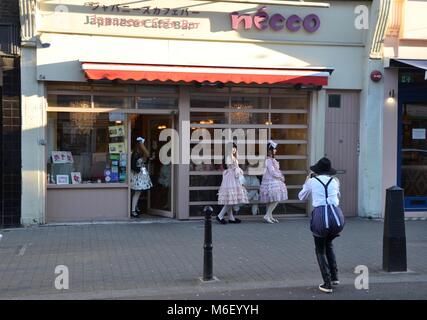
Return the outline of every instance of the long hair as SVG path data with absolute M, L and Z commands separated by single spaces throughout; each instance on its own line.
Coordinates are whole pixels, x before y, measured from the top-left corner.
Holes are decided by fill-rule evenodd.
M 229 157 L 230 161 L 232 161 L 234 157 L 235 158 L 238 164 L 238 156 L 237 147 L 236 143 L 228 143 L 227 145 L 226 154 L 224 158 L 226 166 L 232 163 L 227 163 Z M 236 148 L 236 156 L 233 156 L 233 148 Z
M 277 149 L 275 148 L 274 148 L 272 144 L 268 143 L 267 146 L 267 156 L 269 156 L 273 158 L 275 158 L 275 156 L 273 150 Z
M 142 145 L 139 141 L 135 141 L 132 150 L 134 152 L 136 152 L 146 157 L 147 158 L 149 158 L 150 154 L 147 148 L 143 143 Z

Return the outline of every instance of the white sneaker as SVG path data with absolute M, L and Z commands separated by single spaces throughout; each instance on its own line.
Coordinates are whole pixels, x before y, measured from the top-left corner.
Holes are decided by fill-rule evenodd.
M 270 219 L 275 223 L 279 223 L 279 220 L 275 218 Z
M 274 224 L 274 222 L 269 218 L 267 218 L 263 217 L 263 219 L 265 223 Z

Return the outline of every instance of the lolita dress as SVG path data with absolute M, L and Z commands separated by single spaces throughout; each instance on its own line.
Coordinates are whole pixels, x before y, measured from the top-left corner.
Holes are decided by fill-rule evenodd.
M 242 169 L 240 168 L 236 159 L 231 160 L 230 157 L 228 163 L 230 163 L 228 167 L 223 173 L 222 182 L 218 194 L 218 204 L 223 205 L 235 205 L 239 204 L 248 203 L 248 195 L 247 191 L 243 185 L 244 177 Z
M 266 168 L 262 180 L 260 188 L 260 201 L 266 203 L 278 202 L 283 201 L 288 199 L 288 194 L 286 186 L 284 182 L 285 180 L 283 175 L 280 170 L 278 161 L 275 159 L 267 156 L 266 163 Z
M 141 190 L 147 190 L 153 187 L 148 171 L 145 165 L 143 157 L 139 153 L 135 152 L 132 155 L 130 181 L 131 189 L 140 191 Z

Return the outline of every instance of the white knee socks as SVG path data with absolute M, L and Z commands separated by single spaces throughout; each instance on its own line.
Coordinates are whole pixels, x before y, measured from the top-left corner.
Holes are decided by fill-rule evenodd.
M 136 206 L 138 202 L 139 198 L 141 194 L 141 191 L 135 191 L 135 192 L 132 198 L 132 211 L 136 211 Z
M 228 212 L 229 219 L 234 220 L 234 217 L 232 211 L 232 206 L 230 205 L 224 205 L 224 206 L 221 211 L 218 215 L 218 218 L 222 220 L 224 217 L 226 212 L 227 214 Z
M 271 202 L 273 203 L 269 203 L 267 207 L 266 215 L 264 217 L 265 219 L 274 221 L 273 218 L 274 220 L 272 213 L 278 204 L 278 202 Z

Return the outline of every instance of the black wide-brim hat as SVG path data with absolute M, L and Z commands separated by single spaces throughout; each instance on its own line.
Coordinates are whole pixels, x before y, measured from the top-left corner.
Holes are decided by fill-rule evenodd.
M 331 166 L 331 161 L 327 158 L 323 157 L 325 158 L 320 159 L 316 164 L 310 167 L 310 168 L 314 173 L 319 174 L 335 175 L 337 171 L 333 168 Z

